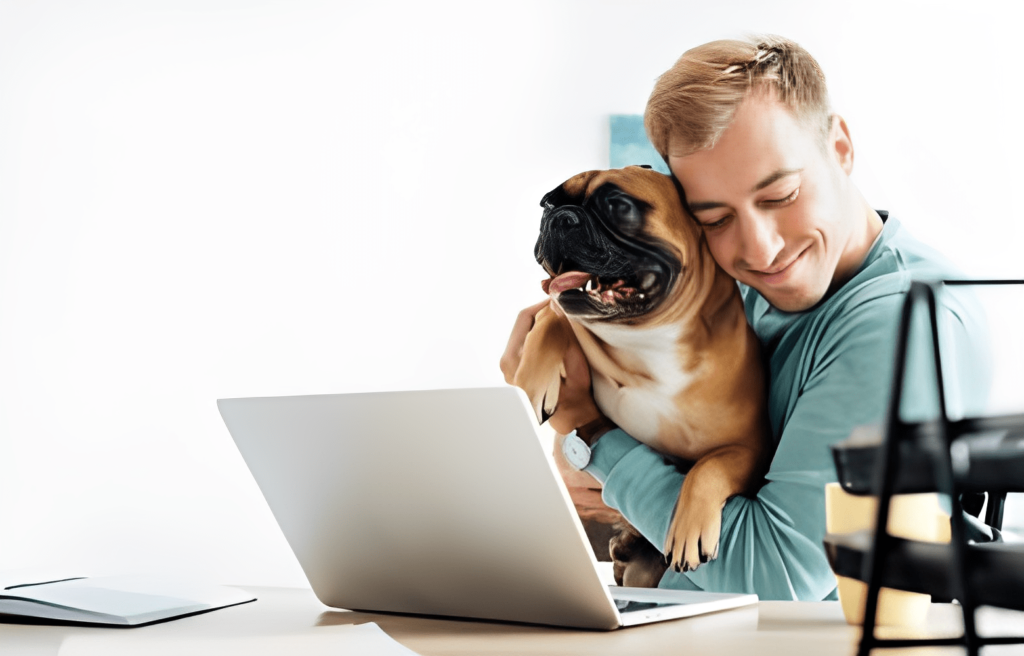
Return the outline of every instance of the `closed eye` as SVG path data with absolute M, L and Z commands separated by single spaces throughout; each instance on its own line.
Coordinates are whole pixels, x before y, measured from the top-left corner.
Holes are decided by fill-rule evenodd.
M 769 199 L 760 201 L 760 204 L 772 208 L 778 208 L 788 206 L 797 200 L 800 191 L 800 187 L 796 187 L 790 194 L 783 198 L 779 199 Z M 719 219 L 711 222 L 705 222 L 698 220 L 702 228 L 714 230 L 723 227 L 733 215 L 728 214 Z
M 700 222 L 701 226 L 706 229 L 715 229 L 724 226 L 727 221 L 732 215 L 728 215 L 718 220 L 711 222 Z
M 776 207 L 787 205 L 796 200 L 799 195 L 800 189 L 798 186 L 795 190 L 786 197 L 781 199 L 775 199 L 762 201 L 763 204 Z
M 713 231 L 724 227 L 734 218 L 734 214 L 731 211 L 714 220 L 703 220 L 698 217 L 694 217 L 701 228 L 706 231 Z

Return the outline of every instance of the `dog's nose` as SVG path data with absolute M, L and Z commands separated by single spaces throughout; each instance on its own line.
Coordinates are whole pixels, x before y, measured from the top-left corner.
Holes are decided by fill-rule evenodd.
M 581 221 L 579 214 L 580 208 L 573 206 L 563 207 L 558 209 L 552 214 L 551 219 L 553 227 L 562 229 L 571 228 L 579 225 Z

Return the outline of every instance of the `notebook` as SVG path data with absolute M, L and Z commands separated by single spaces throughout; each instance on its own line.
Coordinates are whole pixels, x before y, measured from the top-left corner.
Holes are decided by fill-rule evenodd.
M 595 557 L 562 480 L 545 449 L 526 395 L 514 387 L 231 399 L 217 400 L 221 415 L 318 598 L 328 607 L 530 623 L 593 629 L 608 629 L 729 609 L 756 603 L 756 595 L 626 588 L 603 584 Z

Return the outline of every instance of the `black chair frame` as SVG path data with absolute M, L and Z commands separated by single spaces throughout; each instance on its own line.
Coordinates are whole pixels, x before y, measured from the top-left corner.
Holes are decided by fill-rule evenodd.
M 868 656 L 872 649 L 931 646 L 964 646 L 970 656 L 977 656 L 981 646 L 1024 643 L 1024 636 L 983 637 L 978 635 L 975 614 L 979 604 L 975 592 L 968 583 L 971 563 L 968 557 L 961 495 L 964 491 L 957 479 L 956 440 L 964 435 L 981 430 L 1017 426 L 1022 416 L 950 420 L 947 410 L 939 341 L 937 294 L 942 285 L 1024 285 L 1024 280 L 946 280 L 937 282 L 913 282 L 904 303 L 900 320 L 894 363 L 892 391 L 887 412 L 884 441 L 876 476 L 874 493 L 879 500 L 873 546 L 863 561 L 863 578 L 868 584 L 863 630 L 857 656 Z M 952 505 L 950 554 L 951 560 L 953 592 L 962 609 L 964 630 L 960 638 L 922 638 L 908 639 L 880 638 L 875 635 L 879 592 L 883 585 L 883 574 L 886 557 L 895 547 L 896 539 L 883 529 L 888 525 L 891 499 L 896 490 L 901 456 L 900 444 L 913 439 L 933 454 L 934 474 L 938 490 L 949 495 Z M 939 418 L 929 422 L 904 422 L 899 415 L 906 367 L 907 347 L 914 313 L 922 305 L 927 306 L 939 404 Z M 997 489 L 988 492 L 988 508 L 985 519 L 990 526 L 1001 528 L 1005 492 Z

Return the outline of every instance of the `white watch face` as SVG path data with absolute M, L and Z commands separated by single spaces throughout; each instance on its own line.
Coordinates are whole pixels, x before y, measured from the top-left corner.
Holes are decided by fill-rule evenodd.
M 574 433 L 565 437 L 563 444 L 563 453 L 568 463 L 577 469 L 582 470 L 589 464 L 591 456 L 591 450 L 585 442 Z

